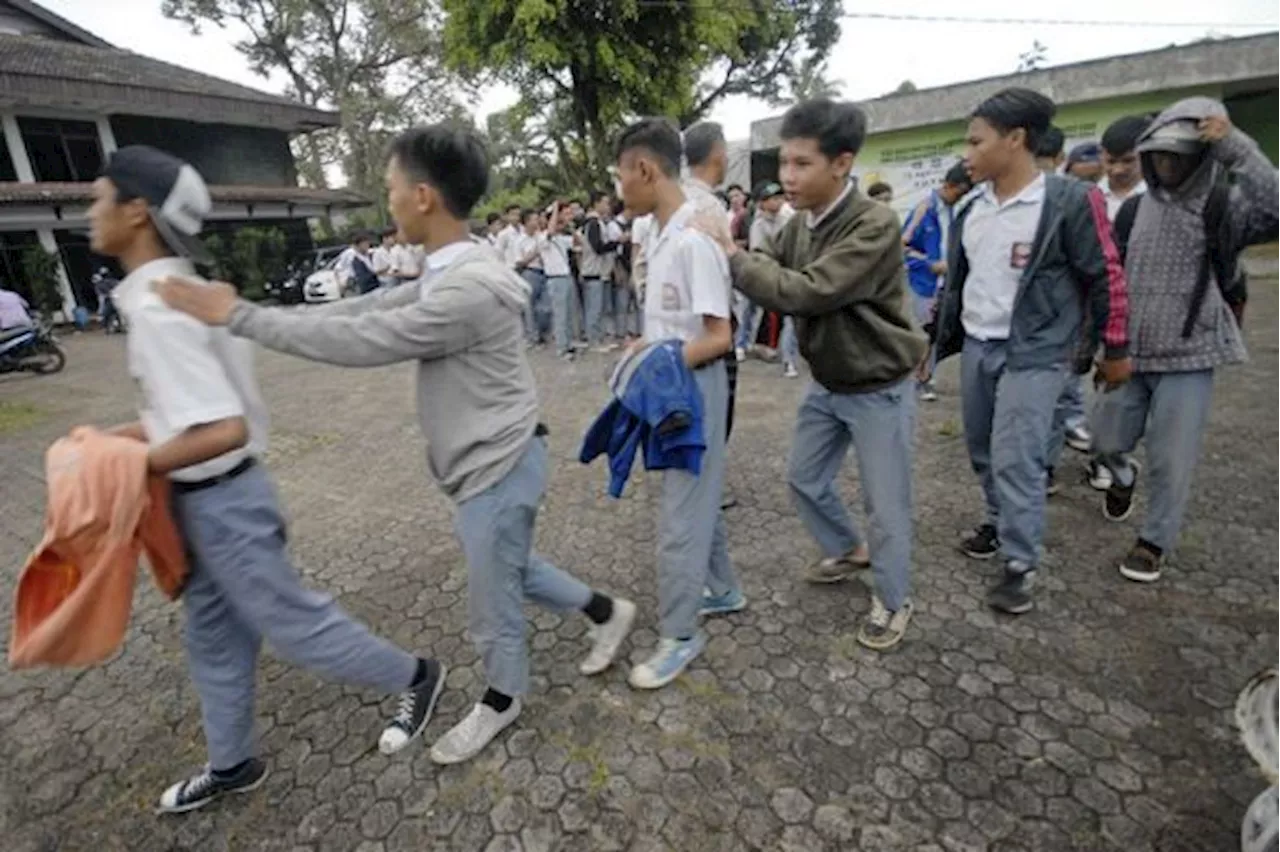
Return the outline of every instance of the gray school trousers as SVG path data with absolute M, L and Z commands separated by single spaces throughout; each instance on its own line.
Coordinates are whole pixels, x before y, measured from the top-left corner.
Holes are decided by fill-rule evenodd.
M 485 668 L 488 687 L 512 697 L 527 693 L 529 668 L 524 605 L 526 599 L 546 608 L 563 612 L 583 609 L 593 594 L 587 585 L 540 557 L 532 550 L 535 520 L 547 483 L 548 450 L 544 437 L 532 437 L 517 464 L 503 479 L 486 490 L 458 504 L 455 517 L 455 530 L 467 562 L 469 631 Z
M 728 378 L 724 361 L 718 360 L 694 371 L 694 377 L 702 396 L 703 431 L 706 447 L 698 476 L 683 470 L 663 470 L 658 541 L 660 633 L 663 638 L 691 638 L 697 631 L 704 589 L 717 596 L 739 589 L 739 582 L 728 555 L 726 527 L 721 506 L 726 460 L 726 422 L 728 411 Z
M 1173 550 L 1180 532 L 1211 406 L 1214 371 L 1210 370 L 1162 373 L 1134 373 L 1128 383 L 1100 395 L 1095 419 L 1096 425 L 1095 448 L 1120 485 L 1131 485 L 1137 473 L 1130 455 L 1136 448 L 1138 441 L 1145 438 L 1148 467 L 1145 486 L 1149 495 L 1146 517 L 1139 532 L 1141 538 L 1167 552 Z
M 186 617 L 186 644 L 190 673 L 201 702 L 203 726 L 212 769 L 228 769 L 254 756 L 254 706 L 256 666 L 263 638 L 281 658 L 330 680 L 394 694 L 409 688 L 416 672 L 417 657 L 376 636 L 337 605 L 331 597 L 304 587 L 286 552 L 285 527 L 266 468 L 258 464 L 238 476 L 199 491 L 173 494 L 174 510 L 188 552 L 189 576 L 183 595 Z
M 869 547 L 876 594 L 888 610 L 896 612 L 909 597 L 913 532 L 912 503 L 913 448 L 916 407 L 915 380 L 909 375 L 888 387 L 860 394 L 836 394 L 812 381 L 799 409 L 788 464 L 788 481 L 793 501 L 802 522 L 827 557 L 840 557 L 856 549 L 864 542 L 838 492 L 836 481 L 852 444 L 859 469 L 859 483 L 869 524 Z
M 1006 368 L 1007 341 L 983 341 L 966 336 L 961 357 L 962 420 L 972 468 L 979 477 L 987 509 L 986 522 L 996 526 L 1002 545 L 1002 556 L 1023 571 L 1037 566 L 1045 527 L 1046 468 L 1049 443 L 1067 373 L 1066 365 L 1013 371 Z

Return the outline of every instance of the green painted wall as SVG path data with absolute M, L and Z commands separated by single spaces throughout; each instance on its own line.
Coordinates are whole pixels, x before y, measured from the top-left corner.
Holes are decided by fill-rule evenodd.
M 876 181 L 887 181 L 894 189 L 894 207 L 905 212 L 940 182 L 946 170 L 962 156 L 967 122 L 957 122 L 870 135 L 856 163 L 854 172 L 863 188 Z M 1152 93 L 1062 106 L 1053 121 L 1067 136 L 1066 148 L 1083 141 L 1097 141 L 1110 123 L 1123 116 L 1156 112 L 1183 98 L 1199 95 L 1222 98 L 1222 89 L 1216 86 L 1156 91 Z M 1243 129 L 1260 142 L 1274 161 L 1277 132 L 1275 91 L 1270 94 L 1231 102 L 1233 116 Z

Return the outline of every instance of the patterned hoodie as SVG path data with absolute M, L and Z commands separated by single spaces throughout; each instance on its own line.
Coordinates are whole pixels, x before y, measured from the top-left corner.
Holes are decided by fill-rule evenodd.
M 1273 238 L 1277 228 L 1277 172 L 1252 139 L 1234 127 L 1226 138 L 1210 146 L 1201 166 L 1177 188 L 1162 187 L 1152 167 L 1152 148 L 1160 147 L 1155 134 L 1182 121 L 1190 131 L 1201 118 L 1227 114 L 1221 102 L 1197 96 L 1178 102 L 1161 113 L 1137 143 L 1149 192 L 1139 205 L 1127 248 L 1126 267 L 1130 308 L 1130 352 L 1135 372 L 1175 372 L 1205 370 L 1247 359 L 1239 328 L 1215 281 L 1208 289 L 1190 337 L 1184 338 L 1182 332 L 1206 247 L 1203 213 L 1210 189 L 1220 170 L 1227 170 L 1232 184 L 1227 214 L 1235 245 L 1242 247 Z

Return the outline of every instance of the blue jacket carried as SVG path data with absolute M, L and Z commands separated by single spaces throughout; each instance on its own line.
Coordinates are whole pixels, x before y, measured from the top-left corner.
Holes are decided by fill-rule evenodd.
M 933 264 L 946 258 L 946 238 L 951 224 L 952 210 L 942 202 L 936 191 L 932 192 L 914 208 L 904 224 L 902 236 L 909 284 L 914 292 L 924 298 L 931 298 L 935 295 L 939 282 L 939 276 L 930 268 Z
M 582 463 L 588 464 L 601 454 L 608 454 L 610 474 L 609 493 L 614 499 L 621 496 L 633 465 L 637 449 L 642 447 L 646 470 L 681 469 L 698 476 L 705 447 L 702 398 L 693 374 L 684 363 L 682 342 L 666 341 L 648 345 L 628 355 L 619 363 L 610 380 L 613 399 L 587 430 L 579 456 Z

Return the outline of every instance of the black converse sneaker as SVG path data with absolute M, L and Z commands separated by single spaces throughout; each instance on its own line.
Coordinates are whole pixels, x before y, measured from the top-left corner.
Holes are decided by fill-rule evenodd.
M 198 774 L 167 789 L 161 796 L 158 810 L 163 813 L 182 813 L 197 809 L 228 793 L 245 793 L 258 788 L 266 779 L 268 772 L 266 764 L 261 759 L 251 758 L 230 774 L 216 773 L 207 767 Z
M 446 681 L 447 669 L 443 664 L 433 660 L 424 660 L 426 675 L 415 685 L 401 694 L 396 714 L 381 734 L 379 741 L 379 750 L 387 756 L 403 749 L 414 739 L 419 736 L 428 724 Z
M 975 528 L 971 533 L 963 537 L 960 548 L 963 553 L 971 558 L 983 560 L 989 559 L 998 553 L 1000 549 L 1000 540 L 995 526 L 987 522 Z

